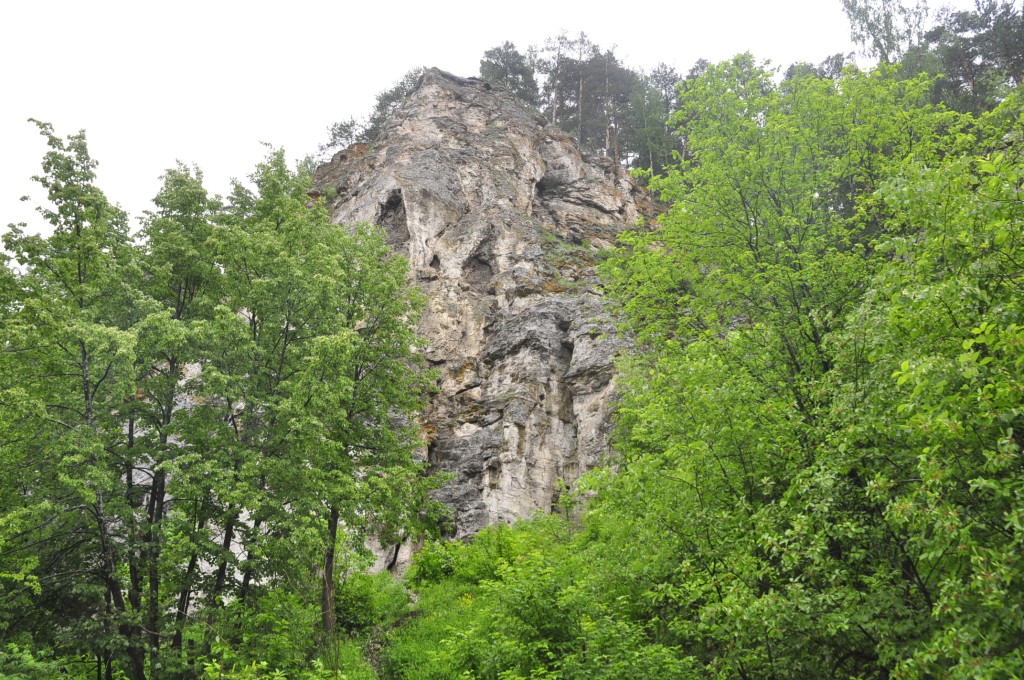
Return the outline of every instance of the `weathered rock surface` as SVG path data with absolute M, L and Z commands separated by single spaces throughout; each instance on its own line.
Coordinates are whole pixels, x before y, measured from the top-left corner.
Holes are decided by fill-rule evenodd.
M 374 146 L 354 145 L 318 169 L 314 183 L 333 200 L 333 222 L 370 221 L 385 226 L 390 244 L 409 259 L 416 283 L 430 299 L 419 329 L 429 342 L 425 358 L 440 371 L 439 391 L 424 418 L 428 462 L 455 475 L 439 497 L 454 510 L 454 535 L 464 537 L 487 525 L 550 510 L 558 496 L 606 453 L 614 388 L 612 360 L 621 348 L 602 305 L 593 269 L 600 250 L 611 246 L 617 234 L 653 209 L 644 192 L 611 160 L 584 157 L 569 136 L 527 109 L 511 95 L 473 79 L 464 79 L 430 69 Z

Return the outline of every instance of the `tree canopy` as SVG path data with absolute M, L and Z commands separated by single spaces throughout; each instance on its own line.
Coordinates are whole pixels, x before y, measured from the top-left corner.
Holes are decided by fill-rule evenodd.
M 420 442 L 414 419 L 430 388 L 430 375 L 420 370 L 413 325 L 423 299 L 406 285 L 407 263 L 390 252 L 379 229 L 368 225 L 342 226 L 329 223 L 323 205 L 309 201 L 306 181 L 287 169 L 282 151 L 273 150 L 250 177 L 254 190 L 238 183 L 226 206 L 205 192 L 200 171 L 181 165 L 169 171 L 137 238 L 129 234 L 125 217 L 97 187 L 83 133 L 62 140 L 47 124 L 37 123 L 50 147 L 39 180 L 51 204 L 39 209 L 53 233 L 34 235 L 13 226 L 3 242 L 18 266 L 4 269 L 0 450 L 6 470 L 0 496 L 0 561 L 2 629 L 5 639 L 46 646 L 61 655 L 92 658 L 101 677 L 115 669 L 132 679 L 180 677 L 221 639 L 243 645 L 255 618 L 288 592 L 300 599 L 316 589 L 321 636 L 335 633 L 335 593 L 339 576 L 358 565 L 368 536 L 387 542 L 429 526 L 435 504 L 425 496 L 432 484 L 411 455 Z

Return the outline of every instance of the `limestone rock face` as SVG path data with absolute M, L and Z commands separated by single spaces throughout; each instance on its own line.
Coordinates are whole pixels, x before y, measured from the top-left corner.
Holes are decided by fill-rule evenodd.
M 611 246 L 617 234 L 653 209 L 644 191 L 611 160 L 583 157 L 572 138 L 528 110 L 511 95 L 475 79 L 462 79 L 432 68 L 373 145 L 354 145 L 318 169 L 314 184 L 333 201 L 332 221 L 347 224 L 365 220 L 383 226 L 393 247 L 409 259 L 415 281 L 429 297 L 419 330 L 427 340 L 426 359 L 440 371 L 439 390 L 424 418 L 428 462 L 455 475 L 439 495 L 454 512 L 454 534 L 461 538 L 491 524 L 550 510 L 562 492 L 607 452 L 613 394 L 613 359 L 621 348 L 602 303 L 593 268 L 600 250 Z

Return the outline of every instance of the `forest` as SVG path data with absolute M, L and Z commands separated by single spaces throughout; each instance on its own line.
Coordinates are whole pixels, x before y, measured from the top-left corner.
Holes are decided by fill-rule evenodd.
M 36 179 L 49 199 L 39 211 L 50 232 L 9 225 L 0 259 L 0 677 L 155 680 L 437 680 L 1022 678 L 1024 673 L 1024 19 L 1018 2 L 978 0 L 973 11 L 937 13 L 885 0 L 843 0 L 854 36 L 875 65 L 860 69 L 848 55 L 772 69 L 748 53 L 678 73 L 665 66 L 635 71 L 580 33 L 520 52 L 508 41 L 482 55 L 479 78 L 508 90 L 587 149 L 630 169 L 664 205 L 664 213 L 627 231 L 599 263 L 603 290 L 632 349 L 620 358 L 613 460 L 586 475 L 552 514 L 489 528 L 464 543 L 443 538 L 444 510 L 429 494 L 445 482 L 412 456 L 421 436 L 414 424 L 435 383 L 413 328 L 424 299 L 375 225 L 337 225 L 309 194 L 312 157 L 293 170 L 277 148 L 225 199 L 208 194 L 198 167 L 170 168 L 138 232 L 98 188 L 84 133 L 62 137 L 47 122 L 35 122 L 49 149 Z M 355 142 L 371 143 L 418 80 L 416 70 L 379 97 L 369 117 L 333 125 L 319 158 Z M 367 538 L 430 535 L 404 577 L 368 573 Z

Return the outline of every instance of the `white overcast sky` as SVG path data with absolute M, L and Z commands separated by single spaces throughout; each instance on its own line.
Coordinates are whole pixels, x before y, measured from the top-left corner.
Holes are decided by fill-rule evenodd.
M 366 115 L 378 93 L 415 66 L 435 66 L 462 76 L 476 75 L 482 53 L 508 39 L 523 51 L 564 29 L 572 35 L 582 31 L 602 47 L 616 46 L 616 54 L 630 67 L 648 69 L 663 61 L 685 73 L 699 57 L 717 61 L 744 51 L 783 67 L 797 60 L 817 62 L 833 53 L 853 51 L 840 0 L 686 0 L 643 2 L 601 0 L 383 2 L 220 0 L 1 0 L 0 15 L 0 225 L 24 221 L 40 229 L 42 220 L 32 209 L 40 194 L 29 178 L 38 173 L 45 146 L 28 117 L 50 122 L 61 136 L 85 129 L 92 157 L 99 161 L 97 185 L 136 219 L 160 187 L 159 175 L 178 160 L 201 167 L 211 192 L 227 193 L 231 177 L 245 178 L 267 151 L 261 142 L 285 148 L 293 160 L 315 151 L 333 121 Z M 25 193 L 34 196 L 29 204 L 17 201 Z

